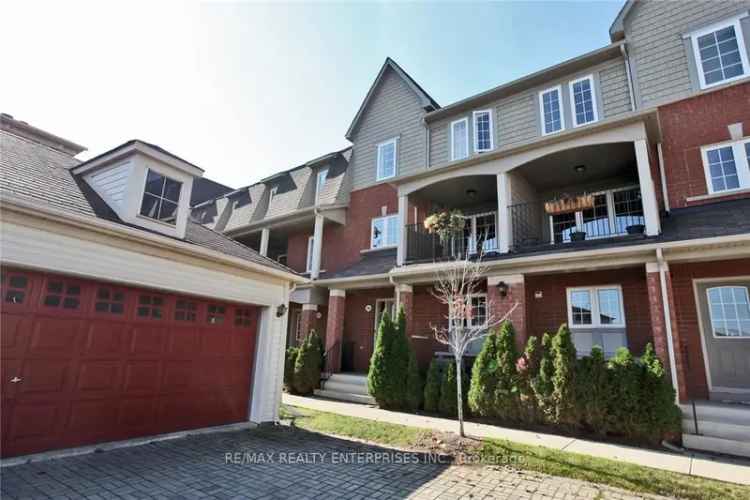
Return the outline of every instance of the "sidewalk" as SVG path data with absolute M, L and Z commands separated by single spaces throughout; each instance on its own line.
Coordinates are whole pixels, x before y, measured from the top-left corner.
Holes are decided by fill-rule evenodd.
M 710 456 L 696 453 L 682 454 L 656 451 L 615 444 L 602 443 L 557 435 L 540 433 L 469 422 L 465 422 L 465 431 L 468 435 L 485 438 L 502 439 L 524 444 L 541 446 L 646 466 L 653 468 L 736 483 L 750 485 L 750 462 L 744 460 Z M 359 404 L 296 396 L 284 393 L 282 399 L 284 404 L 355 417 L 390 423 L 450 432 L 456 432 L 458 424 L 455 420 L 383 410 Z

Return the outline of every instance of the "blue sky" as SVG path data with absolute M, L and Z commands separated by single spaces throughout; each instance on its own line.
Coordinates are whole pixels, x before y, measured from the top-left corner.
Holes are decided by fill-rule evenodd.
M 53 2 L 5 0 L 0 8 L 5 40 L 13 40 L 13 50 L 3 50 L 4 78 L 0 79 L 0 110 L 89 147 L 87 158 L 134 137 L 156 143 L 205 168 L 207 176 L 236 188 L 346 145 L 345 132 L 386 56 L 394 58 L 442 106 L 607 44 L 609 26 L 623 2 L 530 2 L 298 3 L 202 2 Z

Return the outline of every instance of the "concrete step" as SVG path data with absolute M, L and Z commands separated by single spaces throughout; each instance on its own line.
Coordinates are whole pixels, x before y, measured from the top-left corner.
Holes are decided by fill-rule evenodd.
M 750 427 L 742 424 L 729 421 L 698 420 L 698 431 L 701 435 L 750 443 Z M 695 434 L 695 423 L 693 419 L 683 418 L 682 423 L 683 432 L 691 434 Z
M 730 421 L 736 424 L 745 425 L 750 427 L 750 405 L 742 404 L 730 404 L 706 401 L 696 402 L 695 408 L 698 420 L 719 421 L 717 422 Z M 680 407 L 682 411 L 684 419 L 693 419 L 693 412 L 692 405 L 688 404 L 681 404 Z
M 337 400 L 357 403 L 374 405 L 375 401 L 370 395 L 366 395 L 325 390 L 326 389 L 315 389 L 314 395 L 321 397 Z
M 367 386 L 367 376 L 359 374 L 338 373 L 334 373 L 330 375 L 328 380 L 347 384 L 356 385 Z
M 712 452 L 745 457 L 750 457 L 750 442 L 743 442 L 734 440 L 702 435 L 702 436 L 691 434 L 683 433 L 683 446 L 690 449 Z
M 328 391 L 341 392 L 345 393 L 358 394 L 368 396 L 369 394 L 367 385 L 353 384 L 345 382 L 341 382 L 335 379 L 329 379 L 323 383 L 322 388 Z

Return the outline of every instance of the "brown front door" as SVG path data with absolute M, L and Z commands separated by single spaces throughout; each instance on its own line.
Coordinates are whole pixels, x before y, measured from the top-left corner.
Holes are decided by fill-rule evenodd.
M 2 367 L 0 394 L 2 398 L 2 453 L 4 457 L 247 420 L 257 317 L 257 307 L 218 302 L 55 275 L 3 269 L 0 343 Z

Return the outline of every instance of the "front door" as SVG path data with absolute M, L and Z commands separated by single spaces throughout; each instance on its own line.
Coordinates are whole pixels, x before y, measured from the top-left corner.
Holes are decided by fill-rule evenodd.
M 740 280 L 720 280 L 708 282 L 701 282 L 696 285 L 698 304 L 700 312 L 702 337 L 706 361 L 710 395 L 712 399 L 750 400 L 750 278 Z

